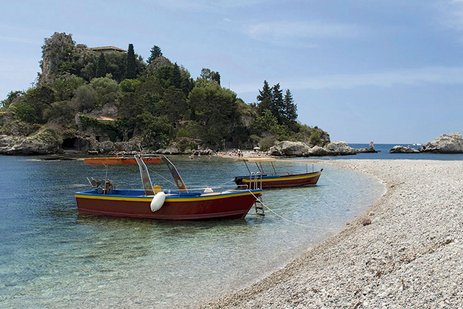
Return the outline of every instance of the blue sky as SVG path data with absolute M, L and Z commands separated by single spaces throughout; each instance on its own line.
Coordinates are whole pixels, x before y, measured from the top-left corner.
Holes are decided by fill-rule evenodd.
M 189 70 L 193 77 L 197 77 L 204 66 L 220 73 L 223 86 L 230 88 L 248 103 L 254 102 L 265 79 L 271 85 L 279 83 L 283 89 L 290 89 L 298 106 L 299 121 L 312 126 L 317 125 L 330 133 L 332 139 L 350 142 L 403 143 L 424 143 L 444 133 L 463 132 L 463 0 L 307 0 L 303 1 L 217 0 L 170 0 L 108 1 L 23 0 L 19 1 L 0 1 L 0 99 L 4 99 L 10 90 L 25 90 L 34 82 L 39 70 L 43 40 L 56 32 L 72 33 L 75 43 L 83 43 L 90 47 L 112 45 L 126 49 L 129 43 L 134 44 L 135 52 L 146 59 L 153 44 L 160 46 L 165 56 Z

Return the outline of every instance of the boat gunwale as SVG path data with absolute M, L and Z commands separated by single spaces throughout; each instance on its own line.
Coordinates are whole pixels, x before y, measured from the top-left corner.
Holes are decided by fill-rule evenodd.
M 199 193 L 198 195 L 188 196 L 184 196 L 174 193 L 166 193 L 166 202 L 185 202 L 202 201 L 236 197 L 250 195 L 260 196 L 262 194 L 261 189 L 251 189 L 247 190 L 233 190 L 219 192 L 203 193 Z M 153 199 L 154 195 L 138 195 L 110 194 L 105 194 L 89 191 L 81 191 L 75 193 L 75 198 L 89 199 L 110 200 L 126 201 L 137 202 L 149 202 Z M 138 189 L 133 191 L 139 191 Z

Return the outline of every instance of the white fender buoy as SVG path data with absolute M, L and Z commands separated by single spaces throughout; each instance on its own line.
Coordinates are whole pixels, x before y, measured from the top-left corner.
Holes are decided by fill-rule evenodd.
M 152 212 L 155 212 L 160 209 L 163 205 L 166 198 L 166 194 L 162 191 L 155 194 L 150 204 L 150 208 Z

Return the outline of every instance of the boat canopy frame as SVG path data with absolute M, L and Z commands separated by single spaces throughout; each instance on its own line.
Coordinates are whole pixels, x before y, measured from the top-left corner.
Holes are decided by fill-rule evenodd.
M 270 175 L 274 176 L 283 175 L 278 173 L 276 168 L 274 162 L 278 161 L 277 159 L 273 158 L 245 158 L 243 160 L 247 169 L 249 173 L 249 175 L 254 174 L 256 174 L 256 172 L 253 172 L 249 166 L 248 163 L 253 163 L 256 165 L 258 172 L 262 175 Z M 262 163 L 269 163 L 273 171 L 273 174 L 267 174 Z M 309 169 L 306 163 L 306 173 L 309 173 Z M 314 166 L 312 163 L 312 172 L 314 172 Z
M 256 163 L 255 164 L 258 170 L 261 175 L 265 175 L 266 173 L 262 164 L 262 162 L 268 162 L 270 163 L 273 170 L 273 175 L 277 175 L 276 169 L 274 163 L 272 162 L 276 161 L 272 159 L 270 160 L 255 160 L 245 159 L 243 160 L 248 171 L 250 175 L 253 173 L 250 168 L 248 164 L 248 162 L 252 163 Z
M 131 161 L 126 158 L 119 164 L 131 164 L 136 163 L 138 166 L 143 189 L 144 189 L 146 195 L 155 195 L 155 186 L 157 185 L 153 186 L 148 168 L 143 160 L 144 156 L 139 154 L 133 156 L 135 161 Z M 175 186 L 178 188 L 179 192 L 189 192 L 179 172 L 174 164 L 164 155 L 158 155 L 152 156 L 151 154 L 150 158 L 160 158 L 155 163 L 165 162 L 169 170 L 174 181 Z M 106 172 L 107 174 L 108 162 L 112 162 L 108 165 L 115 165 L 121 158 L 116 156 L 113 161 L 112 158 L 108 157 L 99 161 L 97 157 L 95 160 L 84 160 L 84 163 L 90 165 L 104 165 L 106 168 Z M 106 176 L 105 182 L 111 183 Z M 89 181 L 92 184 L 97 182 L 89 180 Z

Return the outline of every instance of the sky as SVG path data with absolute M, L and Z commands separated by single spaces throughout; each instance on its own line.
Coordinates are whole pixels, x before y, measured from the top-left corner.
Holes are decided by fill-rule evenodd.
M 165 57 L 185 67 L 195 79 L 205 67 L 220 73 L 222 86 L 229 88 L 247 103 L 254 103 L 265 79 L 271 85 L 280 83 L 281 88 L 290 90 L 297 105 L 299 122 L 312 126 L 317 126 L 328 132 L 332 140 L 353 143 L 425 143 L 444 133 L 463 132 L 463 0 L 268 0 L 142 0 L 134 1 L 112 0 L 82 0 L 78 1 L 56 0 L 26 0 L 16 1 L 0 0 L 0 101 L 12 90 L 25 90 L 33 85 L 40 70 L 41 46 L 54 32 L 71 33 L 74 41 L 91 47 L 111 45 L 126 49 L 129 43 L 133 44 L 136 53 L 147 59 L 152 46 L 159 45 Z

